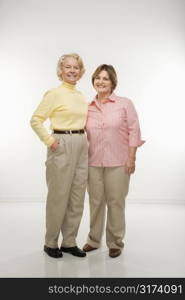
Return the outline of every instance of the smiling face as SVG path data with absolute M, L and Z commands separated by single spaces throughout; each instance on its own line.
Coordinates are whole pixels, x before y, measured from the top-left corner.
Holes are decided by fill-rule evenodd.
M 98 94 L 99 95 L 104 95 L 109 96 L 111 94 L 112 88 L 112 83 L 109 76 L 108 72 L 104 70 L 102 70 L 94 79 L 94 87 Z
M 65 61 L 62 63 L 61 71 L 62 69 L 61 77 L 62 75 L 62 80 L 67 83 L 75 85 L 78 80 L 80 79 L 81 73 L 80 67 L 78 62 L 77 59 L 76 59 L 72 57 L 67 57 L 63 60 Z

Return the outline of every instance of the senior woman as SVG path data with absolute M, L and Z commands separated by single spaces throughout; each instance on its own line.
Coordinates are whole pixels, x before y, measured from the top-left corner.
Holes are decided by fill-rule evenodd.
M 61 85 L 46 92 L 41 102 L 35 111 L 31 119 L 31 126 L 41 140 L 47 147 L 46 174 L 46 178 L 48 189 L 46 208 L 46 230 L 44 250 L 48 255 L 55 258 L 59 258 L 63 256 L 62 252 L 68 252 L 75 256 L 83 257 L 87 254 L 76 246 L 76 238 L 82 215 L 87 178 L 88 168 L 88 155 L 86 135 L 84 133 L 84 127 L 86 122 L 88 107 L 83 95 L 76 88 L 76 83 L 82 76 L 85 70 L 82 59 L 78 54 L 73 53 L 61 56 L 58 62 L 57 69 L 57 74 L 62 83 Z M 52 132 L 50 135 L 42 123 L 49 118 Z M 59 249 L 58 242 L 60 231 L 62 235 L 62 245 Z
M 96 69 L 92 77 L 92 83 L 97 93 L 97 95 L 90 104 L 88 110 L 88 117 L 86 126 L 87 136 L 89 144 L 89 160 L 88 183 L 88 189 L 90 205 L 90 230 L 87 241 L 83 248 L 84 252 L 92 251 L 100 247 L 104 227 L 106 207 L 107 205 L 106 238 L 106 242 L 109 252 L 109 257 L 116 257 L 120 255 L 124 246 L 125 224 L 125 199 L 128 192 L 130 176 L 135 171 L 136 149 L 144 143 L 141 139 L 139 122 L 137 114 L 133 104 L 128 98 L 120 97 L 113 93 L 117 85 L 117 76 L 114 68 L 110 65 L 103 64 Z

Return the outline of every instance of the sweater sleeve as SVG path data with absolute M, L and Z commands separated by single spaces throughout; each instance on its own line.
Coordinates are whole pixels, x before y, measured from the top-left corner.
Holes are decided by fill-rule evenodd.
M 30 124 L 32 128 L 38 136 L 42 142 L 49 147 L 54 143 L 54 138 L 48 132 L 44 126 L 43 123 L 51 116 L 54 109 L 54 104 L 55 100 L 54 93 L 51 92 L 53 91 L 50 91 L 46 92 L 41 102 L 33 114 L 30 121 Z

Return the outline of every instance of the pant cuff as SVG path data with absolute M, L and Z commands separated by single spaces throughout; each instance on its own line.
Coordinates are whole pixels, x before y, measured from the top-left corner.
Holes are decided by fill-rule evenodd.
M 124 243 L 122 242 L 118 245 L 115 243 L 113 242 L 109 243 L 111 242 L 107 243 L 107 246 L 110 250 L 111 248 L 118 249 L 122 250 L 124 247 Z
M 99 248 L 100 247 L 100 243 L 92 241 L 93 240 L 88 237 L 87 242 L 91 247 L 95 248 Z

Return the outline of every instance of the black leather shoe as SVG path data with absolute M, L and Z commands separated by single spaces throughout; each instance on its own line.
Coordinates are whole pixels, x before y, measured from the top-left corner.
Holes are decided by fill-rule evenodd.
M 62 251 L 58 248 L 53 248 L 47 247 L 45 244 L 44 249 L 44 250 L 50 257 L 57 258 L 61 258 L 63 256 Z
M 60 250 L 64 252 L 69 253 L 75 256 L 80 257 L 85 257 L 86 255 L 87 254 L 76 246 L 74 247 L 67 247 L 69 248 L 65 247 L 61 247 Z

